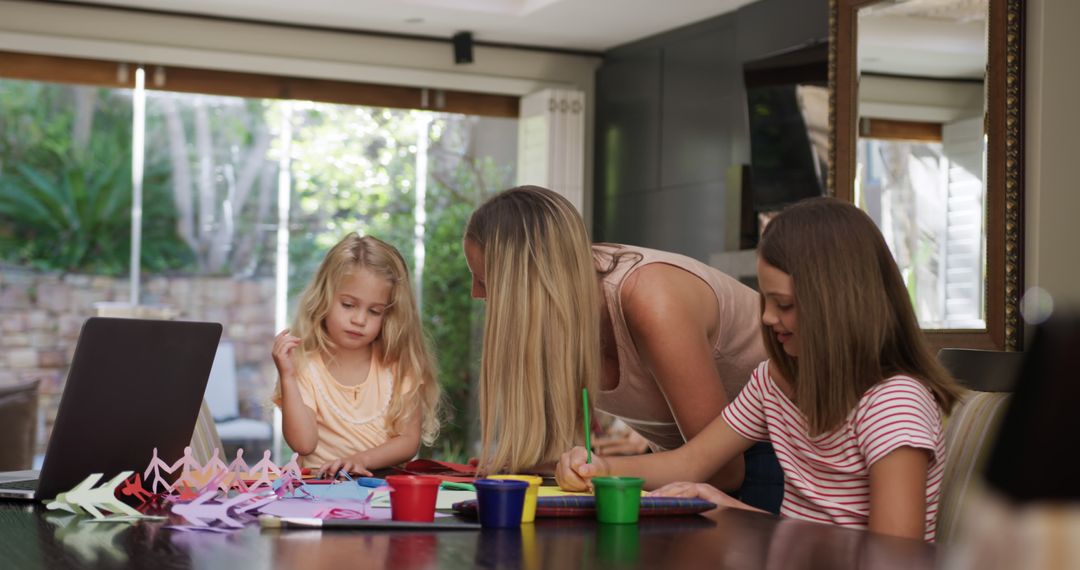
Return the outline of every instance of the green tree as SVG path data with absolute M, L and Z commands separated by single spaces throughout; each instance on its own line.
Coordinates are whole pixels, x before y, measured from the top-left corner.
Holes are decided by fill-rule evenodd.
M 48 269 L 118 275 L 128 270 L 130 254 L 132 188 L 130 144 L 131 136 L 130 99 L 106 89 L 83 91 L 93 103 L 88 108 L 75 106 L 77 87 L 27 82 L 5 81 L 0 82 L 0 221 L 0 257 L 6 261 Z M 190 262 L 189 251 L 165 229 L 174 212 L 168 206 L 167 172 L 160 162 L 148 161 L 144 179 L 144 218 L 155 222 L 143 226 L 142 264 L 145 269 L 160 270 L 181 267 Z M 91 112 L 95 130 L 81 141 L 73 136 L 81 112 Z

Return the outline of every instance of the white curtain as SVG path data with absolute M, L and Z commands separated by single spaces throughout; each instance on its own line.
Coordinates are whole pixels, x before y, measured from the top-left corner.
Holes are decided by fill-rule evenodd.
M 520 106 L 518 168 L 518 184 L 529 184 L 547 187 L 561 194 L 571 201 L 580 212 L 584 213 L 585 97 L 582 91 L 570 89 L 547 89 L 522 97 Z

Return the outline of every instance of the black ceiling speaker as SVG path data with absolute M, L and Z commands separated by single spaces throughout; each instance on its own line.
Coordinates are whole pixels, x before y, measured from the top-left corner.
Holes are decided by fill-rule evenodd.
M 455 64 L 469 63 L 473 63 L 473 38 L 471 32 L 458 32 L 452 38 L 454 57 Z

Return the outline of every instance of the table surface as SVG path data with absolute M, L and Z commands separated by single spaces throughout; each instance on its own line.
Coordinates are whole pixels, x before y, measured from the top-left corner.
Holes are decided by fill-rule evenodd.
M 933 567 L 940 551 L 932 544 L 743 511 L 727 510 L 709 518 L 700 516 L 643 518 L 637 525 L 602 525 L 591 519 L 542 519 L 518 529 L 494 530 L 417 531 L 260 529 L 257 523 L 230 534 L 175 531 L 164 527 L 164 522 L 112 523 L 88 523 L 88 517 L 48 511 L 41 506 L 0 500 L 0 567 L 21 569 L 90 567 L 95 568 L 223 568 L 234 570 L 253 568 L 362 568 L 403 570 L 458 567 L 552 569 L 581 568 L 903 568 L 913 570 Z

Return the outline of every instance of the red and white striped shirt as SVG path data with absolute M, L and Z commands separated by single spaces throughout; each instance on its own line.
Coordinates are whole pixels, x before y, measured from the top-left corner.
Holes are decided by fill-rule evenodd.
M 945 451 L 940 409 L 926 385 L 908 376 L 893 376 L 871 387 L 861 398 L 842 424 L 832 431 L 813 437 L 808 436 L 805 417 L 775 383 L 769 373 L 769 360 L 755 368 L 749 382 L 722 414 L 726 423 L 745 438 L 758 441 L 771 441 L 784 473 L 785 491 L 781 514 L 788 517 L 866 529 L 869 521 L 869 468 L 877 461 L 903 445 L 932 451 L 927 480 L 925 541 L 933 541 L 936 528 L 940 488 L 943 474 Z

